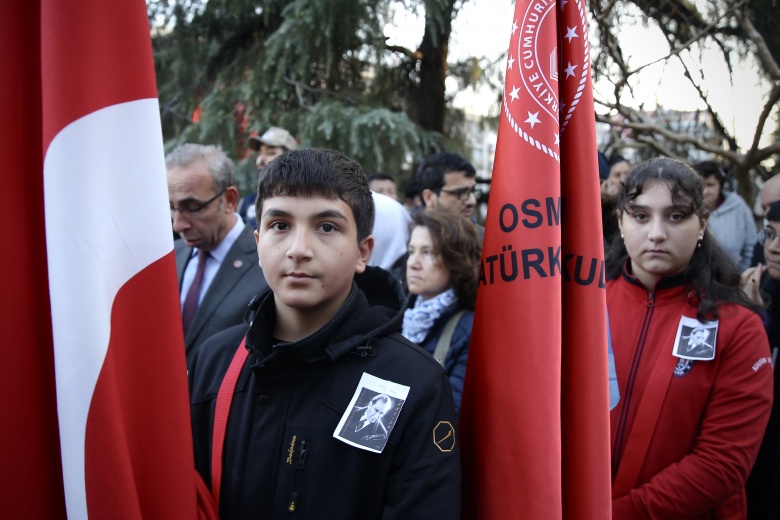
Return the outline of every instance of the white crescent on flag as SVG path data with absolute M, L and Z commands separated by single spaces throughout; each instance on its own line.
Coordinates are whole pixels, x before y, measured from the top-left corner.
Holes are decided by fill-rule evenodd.
M 140 300 L 117 298 L 119 291 L 149 266 L 172 251 L 172 234 L 165 224 L 169 219 L 166 209 L 167 200 L 158 104 L 156 99 L 145 99 L 114 105 L 89 114 L 67 126 L 53 140 L 46 153 L 44 164 L 44 188 L 50 291 L 63 472 L 69 518 L 87 518 L 85 469 L 87 424 L 91 407 L 104 402 L 93 398 L 99 378 L 106 362 L 109 345 L 112 341 L 112 314 L 141 315 L 133 306 L 149 306 L 154 294 L 142 295 Z M 145 352 L 150 363 L 155 363 L 155 352 L 146 350 L 146 345 L 119 345 Z M 173 349 L 179 346 L 174 342 L 159 347 Z M 109 406 L 122 406 L 108 401 Z M 121 394 L 110 398 L 123 399 Z

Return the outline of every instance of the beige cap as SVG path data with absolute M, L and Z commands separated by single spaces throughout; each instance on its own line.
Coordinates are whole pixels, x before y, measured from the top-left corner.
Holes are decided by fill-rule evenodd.
M 271 127 L 261 136 L 252 135 L 249 139 L 249 146 L 254 150 L 258 150 L 261 143 L 270 146 L 276 146 L 285 148 L 287 150 L 297 150 L 298 144 L 294 137 L 287 130 L 277 127 Z

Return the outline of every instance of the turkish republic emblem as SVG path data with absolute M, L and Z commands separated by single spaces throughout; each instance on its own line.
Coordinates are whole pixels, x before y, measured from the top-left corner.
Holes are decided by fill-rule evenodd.
M 575 111 L 589 78 L 590 68 L 587 19 L 584 2 L 580 0 L 561 0 L 557 2 L 545 0 L 518 0 L 516 12 L 522 15 L 513 21 L 506 75 L 503 109 L 513 130 L 525 141 L 536 149 L 560 162 L 560 138 Z

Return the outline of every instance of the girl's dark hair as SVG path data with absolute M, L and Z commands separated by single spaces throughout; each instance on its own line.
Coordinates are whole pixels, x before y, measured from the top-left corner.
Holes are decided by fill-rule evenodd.
M 412 221 L 412 228 L 422 226 L 428 229 L 432 239 L 435 253 L 441 255 L 443 263 L 449 273 L 450 283 L 461 306 L 468 309 L 474 309 L 475 305 L 478 282 L 478 271 L 481 258 L 481 243 L 476 228 L 470 220 L 458 214 L 437 210 L 428 209 L 414 214 Z
M 756 311 L 756 307 L 743 296 L 740 285 L 740 271 L 735 262 L 719 244 L 710 231 L 706 230 L 700 245 L 695 250 L 684 273 L 699 301 L 697 317 L 700 321 L 717 318 L 719 305 L 726 303 L 736 303 Z M 644 190 L 657 183 L 663 183 L 670 189 L 674 203 L 686 208 L 701 219 L 706 219 L 709 214 L 703 203 L 703 182 L 699 174 L 693 169 L 681 162 L 666 158 L 655 158 L 639 164 L 624 182 L 618 195 L 617 206 L 618 220 L 622 214 L 630 209 L 636 199 Z M 624 241 L 617 235 L 608 247 L 607 256 L 607 274 L 609 279 L 617 279 L 628 256 Z

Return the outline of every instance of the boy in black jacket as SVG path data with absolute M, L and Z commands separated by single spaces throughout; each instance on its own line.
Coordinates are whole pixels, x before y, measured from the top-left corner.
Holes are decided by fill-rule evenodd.
M 189 376 L 196 466 L 218 500 L 221 519 L 253 518 L 392 519 L 457 519 L 460 513 L 459 449 L 454 427 L 456 419 L 450 387 L 441 367 L 425 352 L 399 335 L 405 300 L 400 283 L 380 269 L 365 266 L 373 246 L 373 200 L 360 165 L 339 152 L 307 149 L 288 152 L 268 165 L 258 185 L 256 238 L 260 263 L 271 290 L 254 299 L 252 324 L 230 328 L 205 342 L 190 367 Z M 225 430 L 214 424 L 215 407 L 220 415 L 229 410 Z M 225 376 L 236 355 L 234 376 Z M 235 391 L 222 381 L 234 381 Z M 226 394 L 233 400 L 225 406 Z

